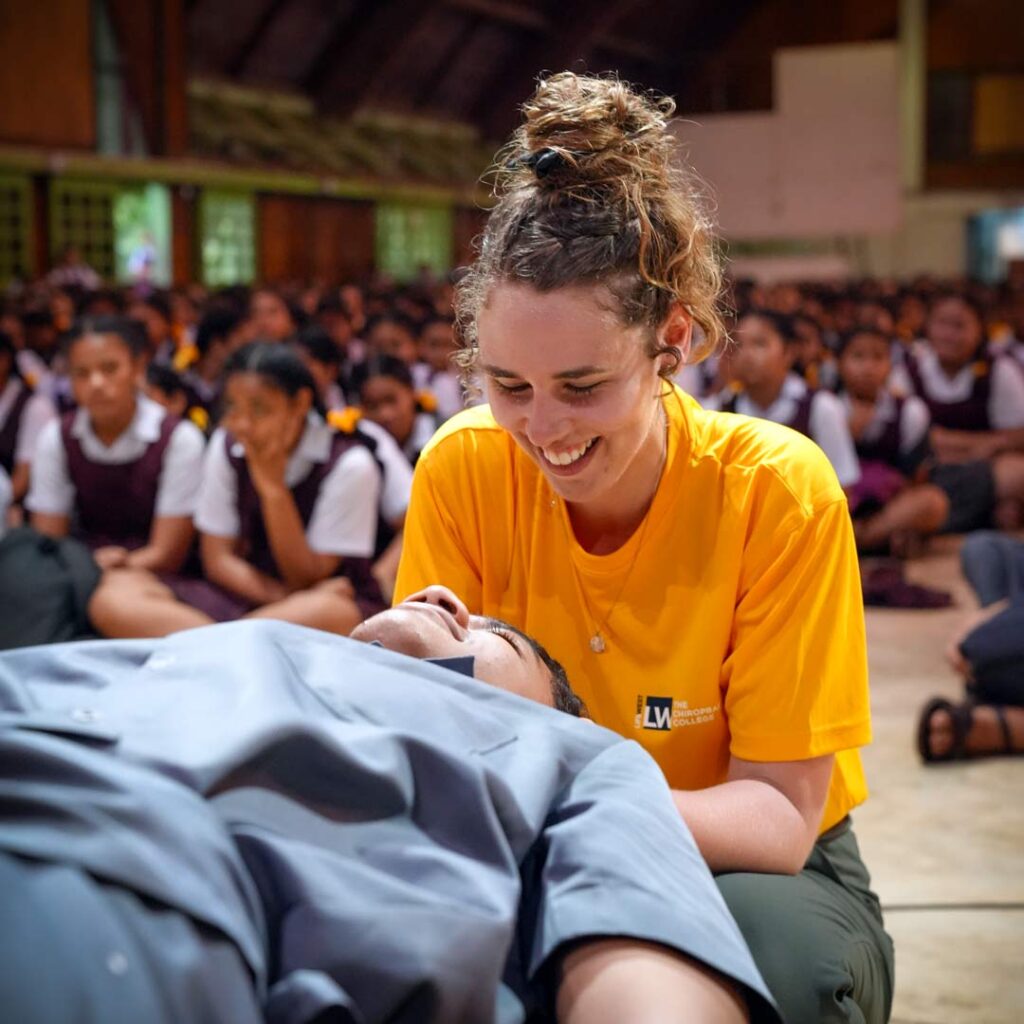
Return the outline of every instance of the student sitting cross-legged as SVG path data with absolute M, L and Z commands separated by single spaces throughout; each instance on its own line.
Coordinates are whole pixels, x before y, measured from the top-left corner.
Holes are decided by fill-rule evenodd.
M 204 437 L 194 425 L 175 416 L 142 394 L 146 340 L 140 325 L 123 317 L 105 316 L 84 319 L 73 328 L 65 342 L 68 371 L 77 409 L 49 423 L 40 435 L 32 465 L 30 489 L 26 502 L 35 529 L 59 538 L 70 533 L 89 544 L 98 564 L 105 570 L 144 570 L 150 573 L 175 573 L 183 566 L 193 539 L 192 517 L 197 496 L 204 448 Z
M 222 427 L 212 436 L 204 465 L 196 515 L 204 580 L 168 588 L 155 579 L 123 576 L 104 582 L 89 607 L 94 623 L 107 636 L 154 636 L 185 628 L 247 616 L 281 619 L 344 634 L 384 602 L 370 571 L 376 528 L 380 472 L 368 444 L 357 434 L 336 430 L 326 422 L 307 368 L 290 346 L 254 342 L 233 354 L 225 369 L 225 411 Z

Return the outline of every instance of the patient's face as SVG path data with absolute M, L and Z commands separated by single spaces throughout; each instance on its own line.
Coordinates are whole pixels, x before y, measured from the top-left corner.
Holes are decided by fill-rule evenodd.
M 464 604 L 452 591 L 440 586 L 431 586 L 407 599 L 399 605 L 365 620 L 351 634 L 353 639 L 367 642 L 376 641 L 387 649 L 419 658 L 474 657 L 474 678 L 552 707 L 551 673 L 528 642 L 520 635 L 496 620 L 470 615 Z

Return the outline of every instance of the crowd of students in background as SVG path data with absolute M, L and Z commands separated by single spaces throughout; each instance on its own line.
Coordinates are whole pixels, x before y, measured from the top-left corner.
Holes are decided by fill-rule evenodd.
M 449 359 L 455 347 L 449 283 L 424 280 L 412 287 L 255 288 L 153 290 L 90 288 L 43 282 L 7 299 L 0 321 L 0 529 L 25 523 L 50 536 L 72 535 L 87 543 L 104 575 L 89 606 L 91 621 L 104 636 L 143 636 L 243 615 L 266 615 L 345 633 L 391 594 L 416 458 L 439 424 L 463 405 L 461 389 Z
M 242 615 L 278 617 L 343 633 L 390 596 L 400 552 L 403 522 L 416 458 L 439 425 L 463 406 L 465 397 L 451 359 L 456 348 L 451 281 L 424 277 L 404 287 L 383 280 L 329 287 L 115 289 L 49 280 L 7 296 L 0 319 L 0 501 L 6 526 L 28 523 L 48 535 L 74 535 L 88 543 L 104 575 L 89 607 L 94 626 L 107 636 L 144 636 Z M 732 346 L 712 359 L 683 368 L 678 383 L 705 406 L 774 420 L 811 436 L 829 456 L 848 498 L 859 548 L 866 554 L 915 555 L 934 533 L 1024 526 L 1024 290 L 921 278 L 903 285 L 885 281 L 764 285 L 738 280 L 731 287 Z

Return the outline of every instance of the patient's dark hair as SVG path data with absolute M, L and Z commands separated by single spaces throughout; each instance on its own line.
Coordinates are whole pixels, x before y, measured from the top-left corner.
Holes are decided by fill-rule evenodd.
M 590 718 L 589 712 L 581 698 L 572 690 L 564 667 L 535 639 L 521 630 L 504 621 L 491 618 L 489 623 L 514 633 L 525 641 L 549 670 L 551 678 L 551 695 L 554 709 L 579 718 Z

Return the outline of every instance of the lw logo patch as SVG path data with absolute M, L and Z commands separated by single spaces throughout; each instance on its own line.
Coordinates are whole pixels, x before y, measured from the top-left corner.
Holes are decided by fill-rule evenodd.
M 692 708 L 688 701 L 659 696 L 637 695 L 634 723 L 637 729 L 664 731 L 706 724 L 715 720 L 719 713 L 719 707 L 711 705 Z
M 673 698 L 667 697 L 646 696 L 643 701 L 641 727 L 645 729 L 666 731 L 672 729 L 673 707 Z

